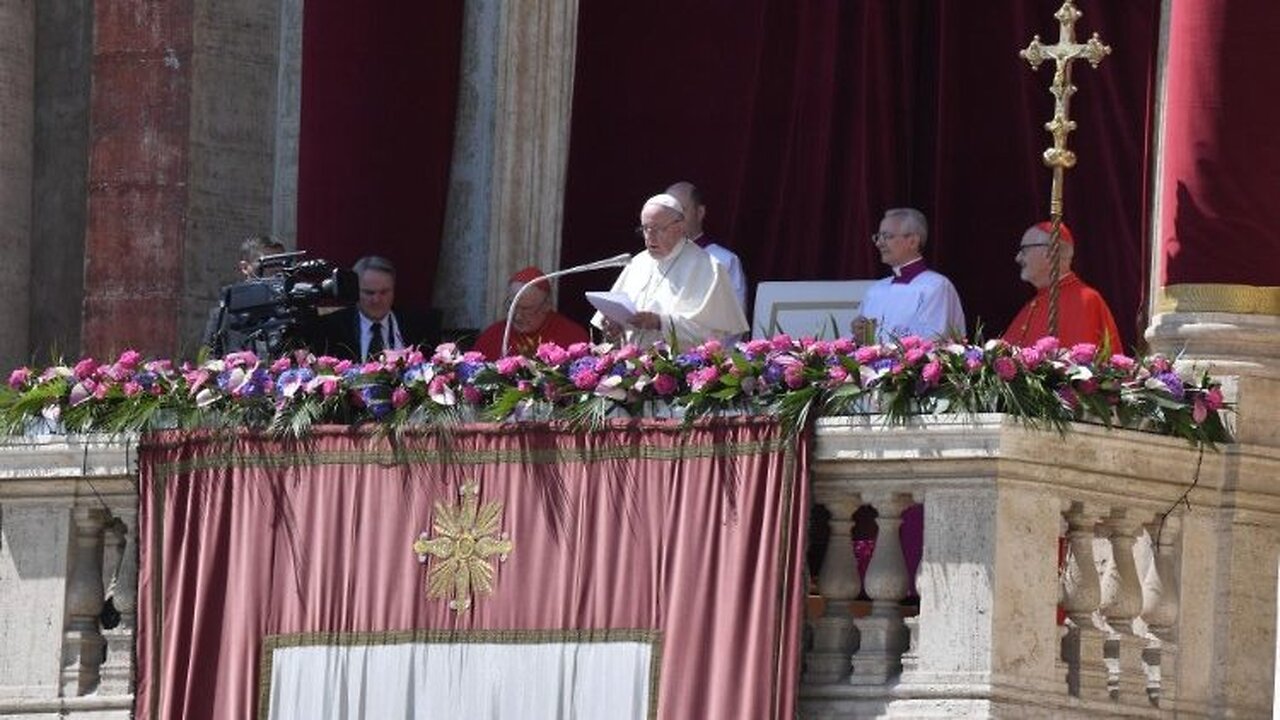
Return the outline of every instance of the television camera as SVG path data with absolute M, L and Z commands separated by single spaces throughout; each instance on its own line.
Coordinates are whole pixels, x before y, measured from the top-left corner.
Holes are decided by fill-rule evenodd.
M 257 265 L 259 277 L 226 286 L 222 289 L 218 325 L 212 346 L 214 353 L 219 355 L 236 350 L 251 350 L 262 356 L 273 357 L 289 349 L 305 344 L 306 334 L 317 318 L 317 307 L 320 303 L 346 305 L 354 303 L 358 297 L 358 280 L 354 271 L 337 267 L 324 259 L 305 259 L 306 250 L 261 256 Z

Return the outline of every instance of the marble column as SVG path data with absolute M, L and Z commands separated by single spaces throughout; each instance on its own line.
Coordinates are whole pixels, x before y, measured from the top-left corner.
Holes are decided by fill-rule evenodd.
M 34 119 L 35 35 L 35 0 L 0 0 L 0 216 L 5 219 L 0 225 L 0 257 L 5 257 L 5 269 L 0 274 L 0 295 L 6 299 L 6 311 L 0 314 L 0 365 L 13 367 L 29 360 L 30 264 L 31 249 Z
M 479 328 L 497 316 L 505 300 L 508 276 L 531 263 L 549 271 L 558 267 L 577 30 L 577 0 L 532 0 L 519 3 L 468 2 L 464 31 L 464 53 L 454 160 L 444 242 L 434 301 L 444 310 L 446 325 Z M 483 298 L 466 285 L 485 287 Z

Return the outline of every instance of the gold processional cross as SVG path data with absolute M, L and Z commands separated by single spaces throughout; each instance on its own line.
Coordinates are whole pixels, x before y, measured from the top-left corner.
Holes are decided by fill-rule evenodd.
M 1069 115 L 1070 100 L 1077 88 L 1071 84 L 1071 63 L 1083 58 L 1096 68 L 1105 56 L 1111 53 L 1111 48 L 1101 42 L 1096 32 L 1086 44 L 1075 43 L 1075 23 L 1083 15 L 1075 6 L 1073 0 L 1066 0 L 1054 16 L 1060 23 L 1059 41 L 1053 45 L 1044 45 L 1037 34 L 1026 48 L 1018 53 L 1036 70 L 1044 60 L 1052 59 L 1055 63 L 1055 73 L 1049 90 L 1055 96 L 1055 111 L 1053 119 L 1044 126 L 1053 137 L 1054 145 L 1043 153 L 1044 163 L 1053 170 L 1050 211 L 1052 223 L 1050 246 L 1051 282 L 1049 305 L 1048 330 L 1050 335 L 1057 335 L 1059 281 L 1060 231 L 1063 214 L 1063 173 L 1075 165 L 1077 156 L 1067 148 L 1068 134 L 1077 127 Z

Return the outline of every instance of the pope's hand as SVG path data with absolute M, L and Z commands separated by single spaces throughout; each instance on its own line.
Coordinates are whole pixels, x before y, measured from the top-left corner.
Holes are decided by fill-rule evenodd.
M 631 325 L 638 328 L 648 330 L 660 330 L 662 326 L 661 321 L 661 316 L 655 313 L 646 311 L 635 313 L 630 322 Z

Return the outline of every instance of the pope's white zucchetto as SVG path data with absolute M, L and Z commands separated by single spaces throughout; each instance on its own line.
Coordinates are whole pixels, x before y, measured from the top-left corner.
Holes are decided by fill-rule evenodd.
M 657 205 L 665 207 L 675 211 L 682 216 L 684 215 L 684 209 L 678 198 L 666 193 L 660 193 L 649 198 L 644 205 Z

